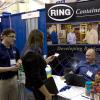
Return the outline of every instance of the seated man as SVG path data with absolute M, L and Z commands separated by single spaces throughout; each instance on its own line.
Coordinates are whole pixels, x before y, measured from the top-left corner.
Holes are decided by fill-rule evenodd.
M 89 48 L 86 52 L 86 61 L 85 62 L 81 62 L 79 63 L 77 69 L 76 67 L 75 73 L 78 74 L 83 75 L 86 81 L 94 81 L 95 79 L 95 75 L 97 71 L 100 71 L 100 67 L 97 63 L 96 65 L 96 60 L 95 62 L 96 58 L 95 56 L 96 56 L 95 50 L 90 48 L 90 50 Z

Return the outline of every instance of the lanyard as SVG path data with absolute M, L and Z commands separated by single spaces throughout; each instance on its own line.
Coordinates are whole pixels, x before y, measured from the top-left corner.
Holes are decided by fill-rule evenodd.
M 9 59 L 15 59 L 15 54 L 14 54 L 14 51 L 12 47 L 10 51 L 10 48 L 9 49 L 7 48 L 7 53 L 9 57 Z M 11 55 L 13 56 L 11 57 Z M 11 53 L 11 54 L 10 53 Z M 13 57 L 13 58 L 12 57 Z

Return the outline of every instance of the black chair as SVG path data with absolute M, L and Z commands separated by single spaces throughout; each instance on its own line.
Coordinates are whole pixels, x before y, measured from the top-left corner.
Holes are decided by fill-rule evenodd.
M 86 81 L 82 75 L 74 74 L 67 74 L 64 76 L 66 81 L 65 81 L 67 84 L 68 85 L 76 86 L 85 87 L 85 81 Z

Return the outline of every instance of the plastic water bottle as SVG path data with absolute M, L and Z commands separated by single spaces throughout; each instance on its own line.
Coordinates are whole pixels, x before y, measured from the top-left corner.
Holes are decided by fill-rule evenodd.
M 47 78 L 53 77 L 52 76 L 52 70 L 50 66 L 51 65 L 47 65 L 46 69 L 44 70 L 46 70 Z
M 25 75 L 23 67 L 23 65 L 21 65 L 18 71 L 18 78 L 20 83 L 25 83 Z
M 85 92 L 87 96 L 90 96 L 90 94 L 92 87 L 92 82 L 90 81 L 86 81 L 85 86 Z

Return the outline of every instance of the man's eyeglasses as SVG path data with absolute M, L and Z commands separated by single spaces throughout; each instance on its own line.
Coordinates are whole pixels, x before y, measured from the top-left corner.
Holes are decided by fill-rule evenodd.
M 16 38 L 16 37 L 12 35 L 13 36 L 9 35 L 6 37 Z

